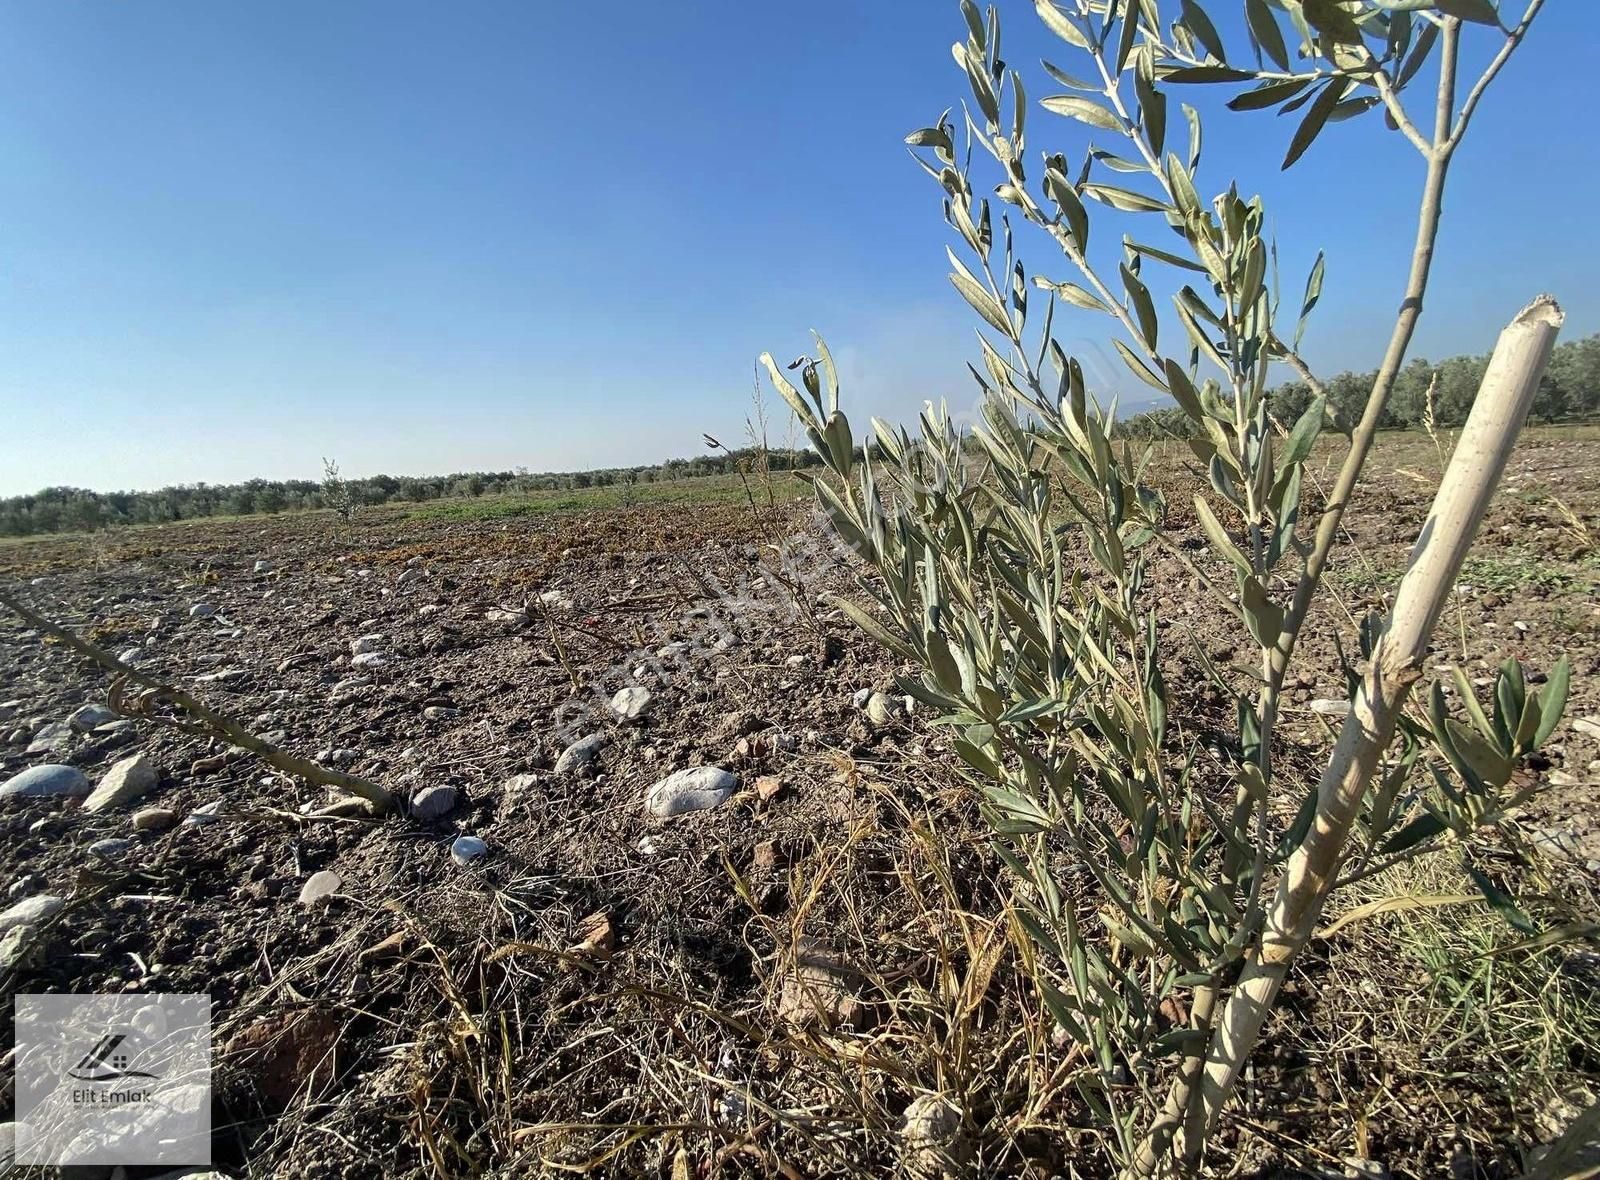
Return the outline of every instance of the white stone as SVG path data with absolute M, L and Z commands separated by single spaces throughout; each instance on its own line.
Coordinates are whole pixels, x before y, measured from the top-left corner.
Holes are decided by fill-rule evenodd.
M 31 897 L 17 903 L 0 913 L 0 934 L 20 925 L 35 925 L 52 917 L 61 911 L 65 905 L 65 899 L 58 896 L 43 894 Z
M 381 651 L 386 638 L 381 634 L 366 634 L 350 642 L 351 655 L 356 656 Z
M 554 767 L 556 774 L 563 774 L 594 761 L 607 740 L 605 733 L 595 733 L 578 740 L 567 747 L 559 757 Z
M 99 726 L 118 719 L 118 714 L 105 705 L 94 703 L 82 705 L 69 716 L 68 723 L 73 729 L 81 733 L 87 733 Z
M 1350 702 L 1345 699 L 1318 699 L 1310 702 L 1309 708 L 1320 715 L 1340 717 L 1348 715 L 1351 710 Z
M 107 771 L 95 788 L 84 800 L 83 807 L 86 811 L 96 812 L 119 806 L 139 798 L 156 785 L 160 777 L 157 766 L 141 751 L 117 762 Z
M 313 874 L 305 881 L 299 894 L 299 901 L 303 904 L 311 904 L 327 899 L 341 888 L 342 880 L 339 874 L 331 870 L 322 870 Z
M 531 773 L 522 773 L 509 777 L 502 785 L 502 791 L 509 797 L 513 798 L 522 794 L 537 785 L 540 777 Z
M 260 574 L 273 572 L 276 568 L 274 563 L 268 559 L 259 559 L 255 561 L 253 568 L 255 573 Z
M 55 722 L 44 726 L 34 734 L 25 752 L 30 755 L 36 755 L 65 752 L 71 744 L 72 727 L 66 722 Z
M 195 808 L 183 821 L 184 826 L 203 826 L 220 821 L 225 811 L 225 802 L 219 799 Z
M 195 603 L 189 610 L 189 617 L 198 619 L 214 617 L 218 609 L 213 603 Z
M 59 797 L 79 797 L 88 795 L 92 788 L 82 771 L 74 767 L 48 763 L 32 767 L 13 776 L 0 786 L 0 799 Z
M 718 767 L 704 766 L 680 770 L 650 786 L 645 798 L 646 811 L 655 816 L 665 818 L 689 812 L 713 808 L 725 802 L 733 793 L 739 781 L 736 776 Z
M 177 820 L 177 814 L 169 809 L 157 807 L 148 807 L 135 812 L 131 818 L 133 828 L 138 831 L 163 831 L 171 827 Z
M 420 822 L 430 822 L 441 818 L 453 811 L 458 803 L 459 795 L 456 788 L 448 785 L 426 787 L 417 792 L 411 800 L 410 808 L 412 817 Z
M 646 711 L 652 699 L 652 695 L 649 689 L 642 686 L 635 685 L 622 688 L 613 697 L 610 702 L 610 710 L 622 721 L 631 721 L 639 719 Z
M 459 865 L 468 865 L 486 855 L 488 848 L 486 842 L 476 836 L 462 835 L 451 843 L 451 858 Z

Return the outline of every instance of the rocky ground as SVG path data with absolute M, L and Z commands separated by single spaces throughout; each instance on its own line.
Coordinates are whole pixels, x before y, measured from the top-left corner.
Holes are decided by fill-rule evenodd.
M 1006 965 L 1003 886 L 943 741 L 892 687 L 895 669 L 824 606 L 799 610 L 783 582 L 799 577 L 808 603 L 851 584 L 797 507 L 759 517 L 740 507 L 643 506 L 596 513 L 455 521 L 374 509 L 347 526 L 324 516 L 204 522 L 0 547 L 0 586 L 145 674 L 175 684 L 291 752 L 381 784 L 406 802 L 406 817 L 379 820 L 216 740 L 115 711 L 107 673 L 19 619 L 0 616 L 0 961 L 7 991 L 208 992 L 215 1005 L 217 1168 L 257 1176 L 450 1176 L 586 1169 L 606 1174 L 877 1174 L 939 1140 L 943 1094 L 972 1081 L 968 1120 L 999 1120 L 1021 1085 L 1010 1062 L 1050 1056 L 1048 1030 L 1022 1037 L 1031 1003 Z M 1542 670 L 1564 652 L 1574 660 L 1574 700 L 1541 771 L 1550 787 L 1524 821 L 1575 890 L 1600 879 L 1600 611 L 1595 604 L 1599 439 L 1548 436 L 1524 445 L 1437 649 L 1481 680 L 1508 653 Z M 1534 1098 L 1461 1086 L 1374 1119 L 1339 1085 L 1286 1120 L 1242 1119 L 1237 1154 L 1253 1168 L 1325 1168 L 1356 1157 L 1405 1175 L 1507 1175 L 1541 1135 Z M 1397 438 L 1380 450 L 1366 515 L 1333 572 L 1339 595 L 1306 643 L 1285 737 L 1310 768 L 1326 732 L 1312 702 L 1341 694 L 1332 641 L 1392 585 L 1431 496 L 1431 444 Z M 995 1171 L 1067 1175 L 1087 1135 L 1059 1094 L 1003 1133 Z M 1225 665 L 1245 648 L 1175 563 L 1155 570 L 1163 622 Z M 843 1073 L 806 1028 L 865 1028 Z M 1173 642 L 1169 684 L 1196 683 L 1188 644 Z M 1320 1067 L 1283 1050 L 1262 1066 L 1315 1078 Z M 1561 1085 L 1600 1074 L 1594 1058 L 1563 1063 Z M 799 541 L 787 571 L 767 546 L 778 537 Z M 1222 707 L 1196 693 L 1188 718 Z

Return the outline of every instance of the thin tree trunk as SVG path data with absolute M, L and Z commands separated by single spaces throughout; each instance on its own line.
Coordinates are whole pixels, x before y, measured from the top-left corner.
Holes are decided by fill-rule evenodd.
M 1291 962 L 1310 936 L 1336 875 L 1348 834 L 1373 775 L 1391 739 L 1410 688 L 1417 680 L 1433 629 L 1495 491 L 1537 390 L 1564 317 L 1554 300 L 1543 296 L 1521 312 L 1502 333 L 1397 595 L 1395 608 L 1320 781 L 1318 811 L 1309 835 L 1285 867 L 1255 956 L 1246 964 L 1213 1034 L 1201 1087 L 1205 1132 L 1211 1133 L 1235 1088 L 1240 1071 L 1255 1045 Z

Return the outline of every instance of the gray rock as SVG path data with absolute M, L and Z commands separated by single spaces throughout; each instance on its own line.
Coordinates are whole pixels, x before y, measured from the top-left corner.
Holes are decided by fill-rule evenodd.
M 0 703 L 0 721 L 10 720 L 15 717 L 26 703 L 20 699 L 11 699 Z
M 794 959 L 785 972 L 778 1005 L 778 1015 L 786 1021 L 801 1026 L 820 1024 L 828 1028 L 840 1023 L 858 1024 L 863 1007 L 856 993 L 861 973 L 824 941 L 804 935 L 796 943 Z
M 24 753 L 31 755 L 39 755 L 65 752 L 70 747 L 73 730 L 67 722 L 54 722 L 43 727 L 34 734 Z
M 339 874 L 330 870 L 322 870 L 313 874 L 305 881 L 299 894 L 299 902 L 309 905 L 327 899 L 341 888 L 342 880 Z
M 140 662 L 146 654 L 144 648 L 137 646 L 122 650 L 117 656 L 118 661 L 124 664 L 135 664 Z
M 923 1095 L 914 1100 L 905 1112 L 902 1132 L 907 1168 L 912 1175 L 920 1177 L 941 1177 L 966 1175 L 970 1170 L 972 1146 L 964 1131 L 962 1111 L 953 1101 L 941 1095 Z
M 219 822 L 226 810 L 224 800 L 218 799 L 196 808 L 182 821 L 185 826 L 202 826 Z
M 458 804 L 459 794 L 456 788 L 448 785 L 427 787 L 416 793 L 410 802 L 411 817 L 422 822 L 430 822 L 441 818 L 453 811 Z
M 89 845 L 88 851 L 92 854 L 101 858 L 111 860 L 119 859 L 133 847 L 133 841 L 127 838 L 113 837 L 107 837 L 96 841 Z
M 350 647 L 352 656 L 377 653 L 381 651 L 385 643 L 385 637 L 381 634 L 366 634 L 350 642 Z
M 38 925 L 59 913 L 65 906 L 65 899 L 54 895 L 43 894 L 28 898 L 17 903 L 0 913 L 0 933 L 21 925 Z
M 639 719 L 649 707 L 652 697 L 650 690 L 645 687 L 636 685 L 622 688 L 613 697 L 610 702 L 610 710 L 622 721 L 633 721 Z
M 189 612 L 189 618 L 202 619 L 214 617 L 217 613 L 218 609 L 216 605 L 211 603 L 202 602 L 192 605 Z
M 486 842 L 476 836 L 462 835 L 451 843 L 451 858 L 459 865 L 465 866 L 486 855 L 488 848 Z
M 106 772 L 94 789 L 85 799 L 82 806 L 87 811 L 96 812 L 123 805 L 141 797 L 158 783 L 160 775 L 156 765 L 141 751 L 117 762 Z
M 371 678 L 364 676 L 351 676 L 343 679 L 336 683 L 330 691 L 329 696 L 330 703 L 337 703 L 342 700 L 351 698 L 372 683 Z
M 1570 726 L 1574 731 L 1596 739 L 1600 739 L 1600 717 L 1592 716 L 1587 716 L 1573 721 Z
M 177 821 L 177 813 L 169 809 L 157 807 L 148 807 L 135 812 L 131 818 L 133 830 L 157 832 L 168 830 Z
M 423 711 L 424 718 L 428 720 L 448 720 L 459 716 L 461 710 L 448 706 L 426 706 Z
M 507 798 L 514 798 L 524 793 L 538 784 L 539 776 L 529 773 L 513 775 L 502 784 L 502 790 Z
M 7 929 L 0 937 L 0 971 L 10 971 L 22 965 L 27 958 L 37 935 L 36 928 L 29 924 L 20 924 Z M 11 1161 L 4 1151 L 6 1144 L 0 1142 L 0 1172 L 4 1171 L 5 1166 Z
M 554 767 L 556 774 L 564 774 L 593 762 L 598 756 L 600 749 L 607 743 L 607 735 L 601 732 L 586 736 L 568 746 L 559 757 Z
M 873 692 L 867 700 L 865 709 L 868 719 L 872 725 L 880 727 L 890 724 L 893 719 L 894 707 L 892 700 L 886 695 L 880 692 Z
M 657 782 L 647 791 L 645 802 L 647 811 L 652 815 L 663 818 L 716 807 L 726 801 L 733 793 L 739 781 L 736 776 L 718 767 L 702 766 L 679 771 Z
M 366 652 L 352 657 L 350 664 L 351 668 L 374 669 L 385 666 L 389 658 L 378 652 Z
M 79 733 L 87 733 L 102 725 L 118 720 L 118 714 L 105 705 L 94 703 L 82 705 L 68 717 L 68 725 Z
M 247 669 L 236 667 L 230 667 L 193 677 L 194 681 L 198 683 L 216 683 L 231 684 L 245 679 L 249 674 Z
M 269 559 L 259 559 L 255 561 L 253 569 L 255 573 L 262 574 L 274 572 L 276 568 L 275 564 Z
M 420 580 L 422 573 L 419 567 L 411 566 L 404 570 L 396 580 L 396 586 L 404 586 Z
M 870 687 L 858 689 L 852 696 L 852 706 L 858 709 L 863 709 L 874 694 L 874 691 Z
M 79 797 L 88 795 L 92 788 L 86 776 L 77 768 L 59 764 L 42 764 L 28 769 L 12 777 L 0 786 L 0 799 L 56 797 Z

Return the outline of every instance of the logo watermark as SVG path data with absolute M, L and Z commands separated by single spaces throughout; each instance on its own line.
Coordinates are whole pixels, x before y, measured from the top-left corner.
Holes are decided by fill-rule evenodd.
M 20 995 L 15 996 L 16 1163 L 33 1165 L 130 1164 L 185 1165 L 210 1163 L 210 1120 L 211 1007 L 208 995 Z

